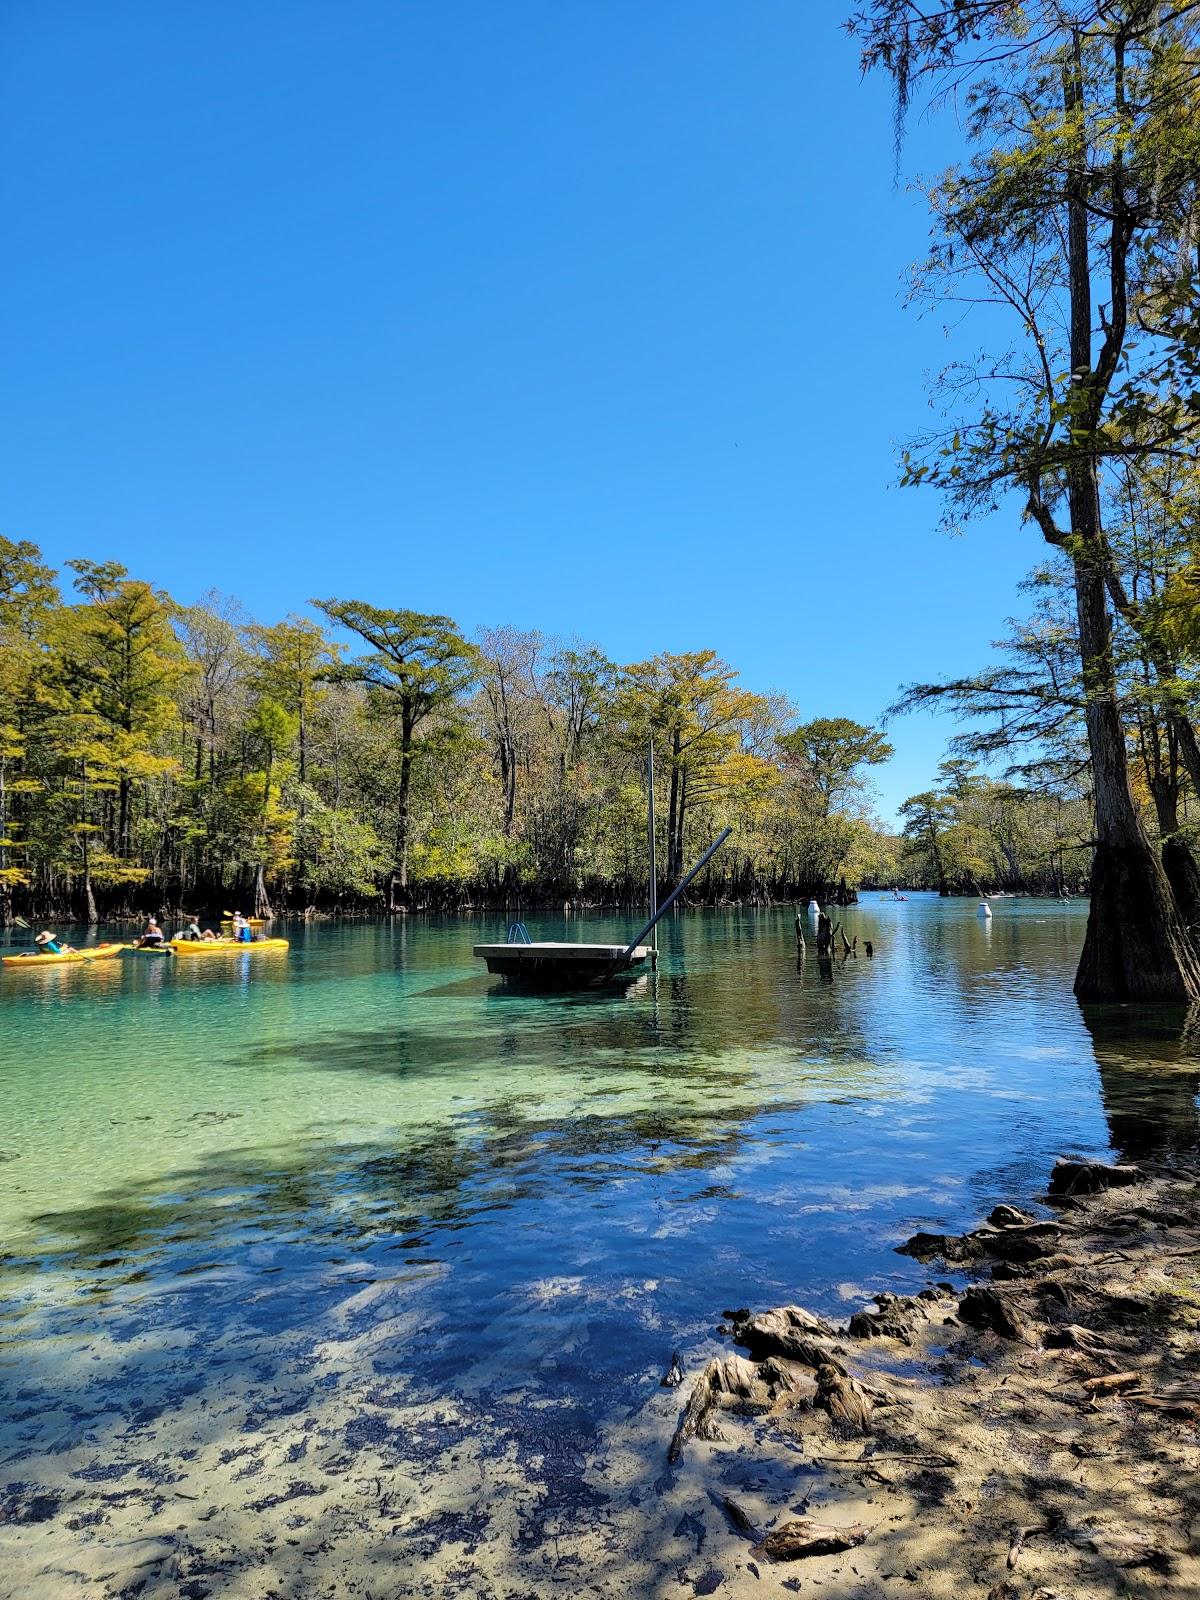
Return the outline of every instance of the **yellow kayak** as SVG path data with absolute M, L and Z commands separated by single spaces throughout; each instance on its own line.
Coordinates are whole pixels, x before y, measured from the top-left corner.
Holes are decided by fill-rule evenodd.
M 54 965 L 84 963 L 117 956 L 132 946 L 120 943 L 105 943 L 81 950 L 47 955 L 32 953 L 5 956 L 0 959 L 5 965 L 20 967 L 40 967 Z
M 264 927 L 266 919 L 260 918 L 245 919 L 251 927 Z M 222 927 L 233 927 L 233 918 L 224 917 L 219 920 Z
M 205 955 L 221 953 L 241 953 L 246 954 L 285 950 L 289 948 L 289 940 L 281 938 L 259 939 L 250 943 L 242 943 L 230 939 L 189 941 L 177 939 L 171 941 L 171 948 L 179 955 Z

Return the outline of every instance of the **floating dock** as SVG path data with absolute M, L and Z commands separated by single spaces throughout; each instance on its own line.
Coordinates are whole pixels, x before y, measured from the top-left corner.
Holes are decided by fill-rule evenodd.
M 628 945 L 596 944 L 561 941 L 531 941 L 522 922 L 510 924 L 507 942 L 475 945 L 473 955 L 484 960 L 490 973 L 551 986 L 589 985 L 611 979 L 642 965 L 648 958 L 656 965 L 657 948 L 640 943 L 730 835 L 728 827 L 715 840 Z M 651 880 L 651 904 L 655 899 L 655 884 Z
M 642 965 L 651 954 L 651 947 L 547 941 L 475 945 L 473 955 L 484 960 L 490 973 L 511 977 L 521 977 L 546 982 L 576 983 L 620 973 Z

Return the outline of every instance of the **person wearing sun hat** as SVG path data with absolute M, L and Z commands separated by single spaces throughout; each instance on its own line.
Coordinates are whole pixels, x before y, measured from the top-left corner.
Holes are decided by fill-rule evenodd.
M 56 934 L 48 930 L 44 930 L 35 936 L 35 943 L 38 947 L 38 953 L 46 955 L 55 955 L 71 953 L 74 948 L 59 941 Z

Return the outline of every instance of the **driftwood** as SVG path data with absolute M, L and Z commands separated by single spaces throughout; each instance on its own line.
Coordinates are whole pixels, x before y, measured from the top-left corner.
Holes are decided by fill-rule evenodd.
M 710 1360 L 695 1384 L 668 1448 L 668 1463 L 677 1461 L 686 1442 L 693 1437 L 713 1441 L 723 1439 L 716 1413 L 720 1407 L 766 1411 L 786 1396 L 795 1396 L 791 1404 L 807 1402 L 825 1410 L 843 1432 L 869 1433 L 873 1398 L 866 1388 L 848 1375 L 837 1355 L 814 1341 L 832 1339 L 836 1329 L 801 1306 L 787 1306 L 752 1315 L 746 1308 L 723 1312 L 735 1341 L 750 1349 L 753 1360 L 734 1354 Z M 683 1378 L 677 1351 L 661 1386 L 673 1386 Z M 813 1369 L 816 1381 L 797 1375 L 786 1363 L 796 1361 Z
M 760 1380 L 766 1385 L 770 1398 L 773 1400 L 784 1394 L 793 1393 L 800 1387 L 798 1380 L 782 1360 L 772 1355 L 762 1362 L 759 1371 Z
M 801 1517 L 787 1522 L 767 1533 L 756 1549 L 773 1561 L 788 1561 L 806 1557 L 836 1554 L 856 1547 L 864 1542 L 871 1530 L 865 1524 L 854 1524 L 840 1527 L 822 1523 L 807 1517 Z
M 761 1538 L 760 1530 L 746 1511 L 732 1496 L 724 1495 L 721 1500 L 721 1504 L 734 1528 L 756 1542 Z
M 1016 1529 L 1009 1547 L 1006 1564 L 1009 1571 L 1014 1569 L 1021 1554 L 1026 1540 L 1036 1535 L 1053 1533 L 1055 1529 L 1052 1524 L 1043 1524 Z
M 1138 1393 L 1131 1395 L 1140 1405 L 1182 1418 L 1194 1419 L 1200 1411 L 1200 1385 L 1176 1384 L 1150 1394 Z
M 1101 1375 L 1084 1381 L 1083 1388 L 1090 1395 L 1094 1397 L 1120 1392 L 1140 1386 L 1143 1381 L 1143 1374 L 1138 1371 L 1127 1371 Z
M 781 1395 L 793 1392 L 799 1385 L 794 1377 L 778 1360 L 766 1360 L 759 1366 L 735 1353 L 709 1361 L 694 1387 L 668 1449 L 668 1463 L 678 1461 L 684 1444 L 693 1437 L 709 1441 L 720 1441 L 723 1437 L 715 1412 L 723 1405 L 755 1407 L 764 1411 Z
M 818 916 L 817 939 L 818 954 L 827 955 L 831 953 L 837 931 L 824 911 L 819 911 Z
M 711 1360 L 706 1369 L 714 1396 L 722 1395 L 743 1399 L 753 1399 L 756 1390 L 762 1386 L 759 1371 L 755 1364 L 735 1354 Z

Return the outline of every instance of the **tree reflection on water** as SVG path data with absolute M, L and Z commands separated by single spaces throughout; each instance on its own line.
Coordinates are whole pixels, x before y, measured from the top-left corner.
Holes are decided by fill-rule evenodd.
M 1140 1006 L 1081 1007 L 1096 1059 L 1102 1101 L 1114 1149 L 1122 1159 L 1134 1162 L 1194 1152 L 1200 1145 L 1200 1118 L 1196 1096 L 1200 1093 L 1200 1007 Z

